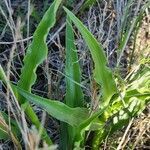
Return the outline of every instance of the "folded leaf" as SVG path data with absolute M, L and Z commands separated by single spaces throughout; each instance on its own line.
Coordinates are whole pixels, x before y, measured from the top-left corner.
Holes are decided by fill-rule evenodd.
M 83 102 L 84 98 L 82 90 L 80 85 L 81 83 L 81 73 L 78 58 L 77 51 L 74 42 L 74 35 L 72 25 L 70 20 L 68 16 L 67 18 L 66 31 L 66 59 L 65 68 L 65 72 L 68 77 L 66 79 L 66 91 L 65 102 L 68 106 L 73 107 L 79 107 L 83 105 Z M 78 84 L 76 84 L 75 82 L 80 83 Z M 74 82 L 72 81 L 76 81 Z
M 75 46 L 74 35 L 71 21 L 68 16 L 66 20 L 66 53 L 65 72 L 66 76 L 67 74 L 66 81 L 66 87 L 65 104 L 67 105 L 74 108 L 75 107 L 82 107 L 84 98 L 82 90 L 80 85 L 81 83 L 81 74 L 80 67 L 78 59 L 77 51 Z M 77 135 L 78 130 L 77 130 L 69 125 L 68 125 L 65 123 L 61 123 L 61 146 L 62 150 L 71 149 L 73 149 L 74 145 L 74 140 L 76 133 Z M 76 84 L 77 83 L 79 84 Z M 65 143 L 67 144 L 64 144 Z
M 97 83 L 102 86 L 103 102 L 104 102 L 103 105 L 106 106 L 107 106 L 111 98 L 117 91 L 116 85 L 112 75 L 111 68 L 110 70 L 107 66 L 107 60 L 103 49 L 101 45 L 94 37 L 90 32 L 76 16 L 66 8 L 64 8 L 67 14 L 76 26 L 82 35 L 86 43 L 90 50 L 93 60 L 95 64 L 94 77 Z

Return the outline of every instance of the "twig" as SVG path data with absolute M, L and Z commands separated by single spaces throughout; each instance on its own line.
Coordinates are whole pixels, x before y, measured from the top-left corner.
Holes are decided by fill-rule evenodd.
M 134 118 L 132 118 L 128 125 L 122 138 L 120 143 L 117 148 L 117 150 L 120 150 L 122 145 L 125 140 L 127 134 L 133 122 Z

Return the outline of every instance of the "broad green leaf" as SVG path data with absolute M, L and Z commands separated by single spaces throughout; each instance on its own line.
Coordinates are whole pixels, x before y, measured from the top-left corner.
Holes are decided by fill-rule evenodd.
M 87 119 L 88 117 L 88 110 L 84 108 L 78 108 L 80 107 L 72 108 L 70 107 L 61 102 L 53 100 L 51 100 L 37 96 L 26 91 L 18 87 L 13 85 L 13 87 L 17 89 L 19 93 L 29 101 L 32 102 L 46 110 L 50 115 L 59 120 L 67 123 L 72 126 L 77 127 L 83 122 L 83 120 Z
M 111 70 L 107 67 L 107 61 L 106 57 L 104 53 L 104 51 L 101 45 L 94 37 L 89 31 L 77 17 L 76 19 L 76 16 L 66 8 L 64 8 L 67 14 L 76 26 L 82 35 L 86 43 L 90 50 L 93 60 L 95 64 L 94 77 L 96 81 L 100 86 L 101 84 L 102 89 L 103 99 L 103 106 L 107 106 L 111 97 L 117 92 L 117 90 L 115 82 L 113 78 Z
M 83 141 L 84 141 L 85 135 L 85 131 L 88 130 L 91 124 L 96 123 L 94 121 L 100 116 L 102 115 L 107 108 L 109 106 L 105 107 L 104 108 L 99 110 L 96 112 L 93 113 L 95 114 L 91 114 L 87 119 L 83 120 L 83 122 L 78 126 L 80 127 L 76 128 L 77 132 L 76 133 L 75 139 L 74 142 L 75 140 L 75 145 L 76 149 L 80 149 L 80 146 Z
M 31 90 L 32 85 L 35 83 L 36 79 L 36 70 L 38 66 L 42 63 L 47 56 L 48 50 L 46 43 L 46 39 L 50 29 L 53 27 L 56 21 L 56 13 L 60 4 L 62 0 L 55 0 L 51 5 L 47 11 L 44 15 L 35 32 L 34 31 L 33 40 L 27 51 L 26 55 L 24 59 L 24 65 L 21 71 L 21 74 L 20 79 L 18 83 L 18 86 L 23 89 L 30 92 Z M 37 127 L 37 129 L 41 128 L 41 124 L 33 110 L 30 106 L 28 106 L 25 111 L 27 115 L 35 126 Z M 45 129 L 43 129 L 42 137 L 46 138 L 47 143 L 50 144 L 52 143 L 47 134 Z M 24 98 L 19 95 L 18 99 L 21 104 L 25 103 L 26 101 Z
M 150 68 L 148 67 L 143 67 L 145 68 L 141 70 L 136 73 L 136 75 L 131 78 L 133 78 L 131 83 L 129 85 L 128 83 L 128 88 L 129 90 L 136 89 L 142 93 L 145 91 L 150 91 Z
M 48 50 L 46 43 L 46 38 L 49 32 L 49 31 L 54 25 L 56 21 L 56 13 L 60 4 L 62 0 L 55 0 L 51 5 L 43 17 L 43 18 L 39 24 L 33 36 L 33 40 L 31 44 L 27 50 L 27 53 L 24 59 L 24 66 L 22 69 L 19 84 L 18 82 L 18 86 L 25 90 L 29 91 L 31 90 L 31 86 L 35 83 L 36 77 L 36 70 L 39 64 L 40 64 L 45 60 L 47 56 Z
M 84 119 L 84 123 L 83 121 L 79 128 L 81 129 L 79 130 L 82 130 L 86 128 L 88 126 L 96 119 L 98 118 L 96 117 L 100 117 L 108 108 L 108 106 L 107 106 L 102 109 L 100 109 L 92 114 L 92 115 L 85 120 Z

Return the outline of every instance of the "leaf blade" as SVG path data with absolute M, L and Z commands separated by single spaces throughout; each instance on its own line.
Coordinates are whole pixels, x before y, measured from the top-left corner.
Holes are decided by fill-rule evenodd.
M 93 60 L 95 64 L 94 75 L 94 77 L 97 83 L 102 86 L 103 100 L 104 103 L 102 104 L 105 106 L 107 106 L 110 100 L 110 99 L 117 91 L 116 85 L 114 80 L 112 74 L 111 70 L 107 67 L 107 60 L 102 47 L 94 37 L 83 24 L 75 15 L 66 8 L 64 6 L 64 10 L 65 10 L 67 14 L 76 26 L 82 35 L 86 43 L 90 50 Z
M 57 101 L 51 100 L 37 96 L 26 91 L 18 87 L 13 85 L 13 87 L 17 89 L 19 93 L 29 101 L 30 101 L 43 108 L 47 111 L 50 115 L 59 120 L 67 123 L 71 125 L 72 126 L 79 126 L 80 123 L 82 123 L 82 121 L 88 118 L 88 110 L 84 108 L 78 108 L 80 107 L 72 108 L 70 107 L 61 102 Z
M 70 17 L 67 17 L 66 34 L 66 59 L 65 68 L 65 72 L 68 77 L 66 79 L 66 93 L 65 100 L 67 105 L 71 107 L 79 107 L 83 105 L 83 93 L 80 85 L 79 85 L 81 82 L 81 72 L 79 64 L 78 59 L 77 51 L 74 42 L 74 35 L 72 26 L 71 21 L 69 18 Z M 77 85 L 75 82 L 80 83 Z M 76 81 L 74 82 L 72 81 Z
M 33 40 L 27 51 L 27 53 L 24 59 L 24 67 L 22 68 L 22 72 L 20 77 L 20 81 L 18 82 L 18 86 L 28 91 L 32 90 L 31 89 L 31 87 L 34 83 L 36 79 L 36 70 L 39 64 L 41 64 L 47 56 L 48 50 L 46 43 L 46 38 L 50 29 L 53 27 L 56 21 L 56 13 L 60 4 L 62 0 L 55 0 L 51 5 L 45 14 L 33 35 Z
M 66 58 L 65 67 L 66 81 L 66 87 L 65 104 L 67 105 L 74 108 L 75 107 L 82 107 L 84 98 L 82 90 L 80 85 L 81 83 L 81 72 L 79 63 L 78 58 L 76 46 L 75 47 L 74 40 L 75 42 L 73 30 L 72 23 L 68 16 L 67 15 L 66 24 Z M 61 146 L 62 150 L 71 149 L 73 149 L 75 136 L 77 134 L 78 130 L 75 128 L 65 123 L 61 123 L 61 135 L 60 133 L 61 141 Z M 76 84 L 77 83 L 79 84 Z

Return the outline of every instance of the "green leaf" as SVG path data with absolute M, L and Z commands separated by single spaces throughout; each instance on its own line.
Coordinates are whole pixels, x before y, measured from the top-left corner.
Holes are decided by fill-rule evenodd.
M 112 74 L 111 70 L 107 67 L 107 60 L 103 50 L 102 46 L 94 37 L 90 32 L 76 16 L 66 8 L 64 8 L 67 14 L 76 26 L 82 35 L 86 43 L 90 50 L 93 60 L 95 64 L 94 77 L 97 83 L 102 86 L 103 102 L 104 102 L 103 105 L 106 106 L 107 106 L 110 100 L 110 99 L 117 91 L 116 85 L 114 80 Z
M 65 102 L 68 106 L 73 107 L 78 107 L 83 106 L 83 102 L 84 98 L 82 90 L 80 85 L 81 83 L 81 73 L 78 58 L 77 51 L 74 42 L 74 35 L 72 26 L 71 21 L 69 18 L 70 17 L 67 17 L 66 34 L 66 59 L 65 68 L 65 72 L 68 77 L 66 79 L 66 91 Z M 76 84 L 76 82 L 79 83 L 80 84 Z M 75 82 L 73 82 L 74 80 Z
M 82 107 L 84 98 L 82 90 L 80 85 L 81 83 L 81 73 L 78 58 L 77 51 L 74 42 L 74 35 L 71 21 L 68 16 L 66 22 L 66 56 L 65 71 L 66 77 L 66 89 L 65 104 L 71 107 Z M 74 145 L 74 138 L 77 133 L 75 133 L 79 130 L 75 130 L 77 129 L 72 127 L 71 126 L 64 123 L 61 123 L 61 145 L 62 149 L 66 150 L 67 149 L 72 149 Z M 77 83 L 79 84 L 76 84 Z
M 96 150 L 99 146 L 100 148 L 100 145 L 108 135 L 110 136 L 117 131 L 122 129 L 123 127 L 127 126 L 130 120 L 138 115 L 143 111 L 150 100 L 150 98 L 148 101 L 142 98 L 143 99 L 139 99 L 137 98 L 133 97 L 128 100 L 129 101 L 128 106 L 127 108 L 123 108 L 119 110 L 114 114 L 111 115 L 103 125 L 102 127 L 102 124 L 98 131 L 95 135 L 96 135 L 93 139 L 93 149 L 95 148 Z
M 121 129 L 128 124 L 131 119 L 138 115 L 143 111 L 150 101 L 150 92 L 149 94 L 150 88 L 150 81 L 149 83 L 150 73 L 149 68 L 145 67 L 143 69 L 143 66 L 141 70 L 141 68 L 131 77 L 132 81 L 130 84 L 128 82 L 125 93 L 121 93 L 123 99 L 126 105 L 126 108 L 124 107 L 122 102 L 121 101 L 121 97 L 118 95 L 113 101 L 112 106 L 111 104 L 107 110 L 106 109 L 107 117 L 103 124 L 104 125 L 100 127 L 98 132 L 94 135 L 96 135 L 93 140 L 93 148 L 98 147 L 108 135 L 111 136 L 111 134 L 115 133 L 116 131 Z M 98 118 L 101 120 L 101 117 Z
M 23 89 L 30 92 L 31 90 L 32 85 L 35 83 L 36 79 L 36 72 L 37 68 L 44 60 L 47 56 L 48 50 L 46 43 L 46 39 L 50 29 L 53 27 L 56 21 L 56 13 L 60 4 L 62 0 L 55 0 L 51 5 L 47 11 L 44 15 L 35 32 L 34 31 L 33 40 L 31 44 L 27 50 L 27 53 L 24 59 L 24 65 L 21 71 L 20 81 L 18 82 L 18 86 Z M 25 111 L 27 115 L 35 126 L 37 127 L 37 129 L 41 128 L 41 124 L 37 117 L 32 108 L 28 105 L 28 106 Z M 45 139 L 46 139 L 47 143 L 50 144 L 52 143 L 47 134 L 45 129 L 43 129 L 42 137 Z M 18 99 L 21 104 L 25 103 L 27 101 L 23 97 L 19 95 Z
M 43 17 L 36 30 L 34 33 L 33 38 L 33 40 L 31 44 L 27 50 L 27 53 L 24 59 L 24 66 L 22 69 L 19 83 L 17 85 L 25 90 L 29 91 L 31 90 L 31 86 L 35 83 L 36 77 L 36 70 L 39 64 L 40 64 L 45 60 L 47 56 L 48 50 L 46 43 L 46 38 L 49 32 L 49 31 L 54 25 L 56 21 L 56 13 L 60 4 L 62 0 L 55 0 L 51 5 Z
M 13 85 L 13 87 L 17 89 L 19 93 L 29 101 L 32 102 L 46 110 L 51 116 L 59 120 L 67 123 L 72 126 L 77 127 L 84 121 L 82 120 L 84 120 L 88 118 L 88 110 L 84 108 L 72 108 L 68 106 L 61 102 L 57 101 L 51 100 L 37 96 L 26 91 L 18 87 Z

